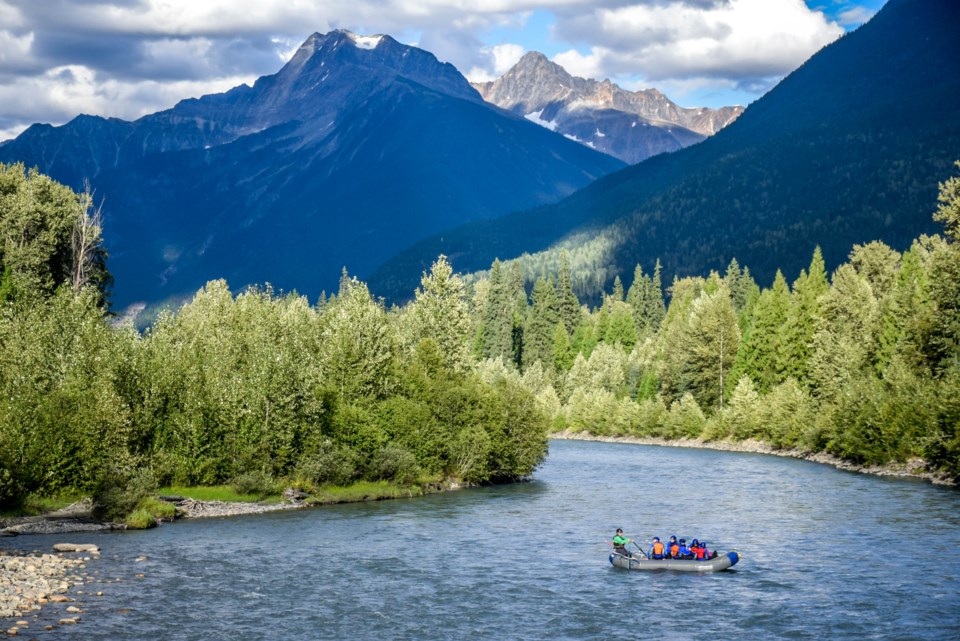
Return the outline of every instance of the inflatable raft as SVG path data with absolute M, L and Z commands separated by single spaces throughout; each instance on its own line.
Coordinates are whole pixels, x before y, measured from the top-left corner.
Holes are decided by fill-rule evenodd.
M 615 567 L 632 570 L 664 570 L 705 573 L 725 570 L 733 566 L 740 560 L 741 556 L 738 551 L 732 551 L 708 560 L 684 559 L 655 559 L 631 557 L 627 557 L 620 554 L 611 553 L 609 559 L 611 564 Z

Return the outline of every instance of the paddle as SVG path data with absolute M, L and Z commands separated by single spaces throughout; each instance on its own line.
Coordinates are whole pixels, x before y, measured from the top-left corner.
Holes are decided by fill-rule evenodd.
M 642 558 L 647 558 L 646 554 L 636 541 L 632 540 L 631 541 L 637 549 L 639 552 Z

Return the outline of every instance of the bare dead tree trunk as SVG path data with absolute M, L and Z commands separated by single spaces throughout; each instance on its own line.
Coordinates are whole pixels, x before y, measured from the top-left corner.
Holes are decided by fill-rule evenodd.
M 74 226 L 72 238 L 72 268 L 71 281 L 72 289 L 76 292 L 80 291 L 90 280 L 95 266 L 94 261 L 95 253 L 101 242 L 102 224 L 102 204 L 94 209 L 94 200 L 89 181 L 85 180 L 83 193 L 79 195 L 79 211 Z

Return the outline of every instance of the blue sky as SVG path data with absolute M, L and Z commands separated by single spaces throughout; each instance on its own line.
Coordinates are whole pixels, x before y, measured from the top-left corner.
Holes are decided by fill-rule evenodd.
M 386 33 L 403 42 L 429 50 L 473 80 L 492 79 L 504 73 L 525 51 L 540 51 L 575 75 L 600 79 L 609 78 L 631 90 L 656 87 L 684 107 L 751 103 L 815 52 L 871 17 L 886 0 L 322 0 L 0 0 L 0 140 L 11 138 L 36 121 L 59 125 L 82 113 L 131 119 L 172 106 L 181 99 L 222 91 L 277 71 L 311 33 L 343 28 L 362 34 Z

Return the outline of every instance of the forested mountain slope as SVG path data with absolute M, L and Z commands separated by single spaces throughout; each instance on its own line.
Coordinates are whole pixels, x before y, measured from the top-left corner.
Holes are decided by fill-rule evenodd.
M 950 165 L 960 154 L 960 13 L 960 4 L 950 0 L 892 0 L 868 23 L 818 53 L 747 110 L 734 123 L 700 144 L 671 154 L 658 156 L 599 180 L 556 205 L 512 214 L 493 222 L 472 224 L 420 243 L 385 265 L 370 281 L 375 291 L 388 296 L 408 291 L 417 274 L 440 252 L 449 256 L 458 270 L 485 269 L 494 257 L 509 258 L 562 246 L 570 252 L 574 277 L 582 294 L 594 294 L 617 273 L 628 275 L 637 262 L 649 271 L 658 257 L 663 263 L 665 278 L 723 268 L 734 257 L 751 268 L 761 283 L 770 283 L 777 267 L 792 275 L 805 266 L 814 247 L 820 244 L 828 267 L 839 265 L 853 244 L 878 239 L 902 250 L 916 235 L 933 229 L 929 214 L 936 204 L 936 180 L 950 173 Z M 530 272 L 556 267 L 556 251 L 526 261 Z

